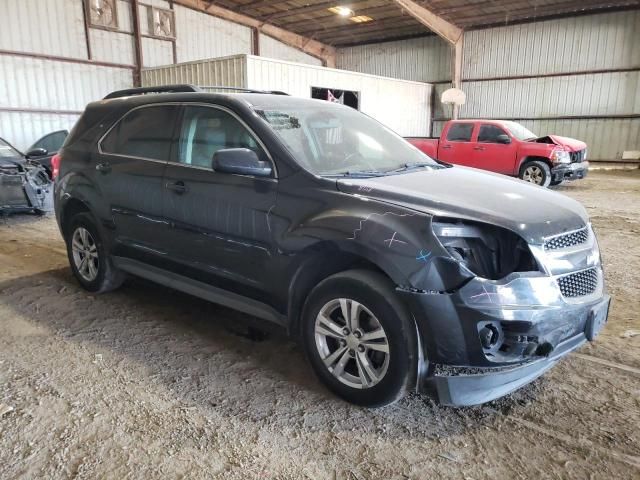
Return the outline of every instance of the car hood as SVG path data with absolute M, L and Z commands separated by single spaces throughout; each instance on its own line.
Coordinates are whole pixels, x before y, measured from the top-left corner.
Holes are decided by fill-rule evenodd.
M 360 179 L 341 179 L 336 183 L 340 191 L 403 206 L 437 216 L 444 216 L 484 222 L 503 227 L 515 232 L 531 244 L 542 244 L 546 237 L 581 228 L 588 224 L 588 217 L 582 205 L 569 197 L 519 180 L 470 168 L 456 166 L 434 170 L 423 170 L 410 173 Z
M 586 149 L 587 145 L 586 143 L 572 138 L 555 135 L 547 135 L 547 136 L 536 139 L 535 142 L 542 143 L 549 143 L 564 147 L 570 152 L 574 152 Z

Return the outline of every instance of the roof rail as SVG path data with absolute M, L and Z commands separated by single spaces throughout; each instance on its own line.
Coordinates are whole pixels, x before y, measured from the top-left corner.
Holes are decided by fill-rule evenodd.
M 289 96 L 289 94 L 285 92 L 281 91 L 267 91 L 263 90 L 251 89 L 239 87 L 217 86 L 198 86 L 199 89 L 204 90 L 214 90 L 237 91 L 246 93 L 269 94 L 280 95 L 284 95 Z
M 181 84 L 177 85 L 170 85 L 147 87 L 125 89 L 112 92 L 103 98 L 108 99 L 120 98 L 134 95 L 138 95 L 156 93 L 169 93 L 192 92 L 202 92 L 199 88 L 193 85 L 185 84 Z

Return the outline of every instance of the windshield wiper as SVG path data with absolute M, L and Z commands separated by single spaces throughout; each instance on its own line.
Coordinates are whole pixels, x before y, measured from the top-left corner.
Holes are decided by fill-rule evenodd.
M 343 177 L 373 177 L 386 176 L 387 172 L 376 170 L 351 170 L 353 171 L 348 171 L 336 173 L 331 173 L 321 174 L 324 176 L 328 176 L 332 177 L 336 176 Z
M 410 170 L 419 168 L 430 167 L 434 167 L 436 166 L 432 163 L 428 162 L 408 162 L 410 163 L 405 163 L 402 167 L 392 170 L 389 171 L 392 172 L 398 172 Z

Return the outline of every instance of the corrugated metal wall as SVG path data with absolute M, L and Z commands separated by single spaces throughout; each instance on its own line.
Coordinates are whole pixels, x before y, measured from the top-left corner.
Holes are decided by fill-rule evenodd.
M 287 45 L 269 36 L 260 33 L 259 41 L 260 51 L 260 56 L 298 63 L 303 63 L 313 65 L 322 66 L 322 60 L 307 54 L 293 47 Z
M 463 76 L 463 89 L 467 95 L 467 103 L 459 109 L 462 118 L 506 118 L 520 121 L 539 135 L 551 133 L 580 138 L 589 144 L 591 159 L 608 160 L 621 159 L 624 151 L 640 149 L 640 11 L 634 10 L 550 20 L 540 22 L 470 31 L 465 33 Z M 450 80 L 450 57 L 435 52 L 450 52 L 445 42 L 435 37 L 340 49 L 338 57 L 339 67 L 352 70 L 378 73 L 415 80 Z M 439 134 L 444 119 L 451 117 L 451 108 L 436 101 L 434 112 L 434 134 Z M 437 100 L 450 83 L 436 84 Z
M 46 133 L 61 129 L 70 129 L 87 103 L 101 98 L 110 91 L 131 86 L 133 80 L 131 68 L 120 68 L 93 64 L 89 61 L 84 26 L 82 3 L 77 0 L 0 0 L 0 50 L 6 53 L 0 53 L 0 135 L 18 147 L 24 149 Z M 133 46 L 130 35 L 91 29 L 93 60 L 122 64 L 132 64 Z M 120 1 L 118 6 L 119 24 L 130 28 L 130 18 L 126 10 L 128 3 Z M 28 57 L 39 54 L 42 58 Z M 64 57 L 46 59 L 47 56 Z
M 243 54 L 224 58 L 197 61 L 161 67 L 142 69 L 142 86 L 151 86 L 188 83 L 203 86 L 211 86 L 215 85 L 246 88 L 246 58 Z
M 0 52 L 0 84 L 0 135 L 21 148 L 26 148 L 41 136 L 53 130 L 70 128 L 88 102 L 99 99 L 111 91 L 132 86 L 136 60 L 132 8 L 129 0 L 117 0 L 118 27 L 116 31 L 89 26 L 86 33 L 81 0 L 0 0 Z M 174 58 L 180 62 L 231 55 L 252 53 L 252 32 L 250 28 L 174 4 L 176 40 L 162 39 L 151 36 L 149 17 L 151 7 L 172 9 L 168 0 L 140 0 L 139 11 L 143 65 L 149 67 L 173 64 Z M 262 55 L 320 65 L 319 60 L 265 35 L 260 35 Z M 236 63 L 235 67 L 225 68 L 223 74 L 204 77 L 202 83 L 240 86 L 244 81 L 244 66 Z M 184 68 L 175 70 L 177 75 L 183 75 Z
M 337 68 L 371 74 L 422 82 L 436 82 L 451 79 L 451 48 L 437 36 L 430 36 L 421 38 L 350 47 L 339 49 L 336 60 Z

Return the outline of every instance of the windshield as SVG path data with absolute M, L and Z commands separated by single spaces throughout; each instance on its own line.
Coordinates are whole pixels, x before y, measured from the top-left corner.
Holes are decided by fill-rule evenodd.
M 506 121 L 502 123 L 516 139 L 523 141 L 538 138 L 536 134 L 532 132 L 525 127 L 518 123 L 510 121 Z
M 18 157 L 19 158 L 23 156 L 7 142 L 0 138 L 0 158 L 14 158 Z
M 312 173 L 320 175 L 381 175 L 414 167 L 427 168 L 442 168 L 439 164 L 410 144 L 401 137 L 369 117 L 351 108 L 338 106 L 328 103 L 319 102 L 276 109 L 256 109 L 257 113 L 268 122 L 301 165 Z

